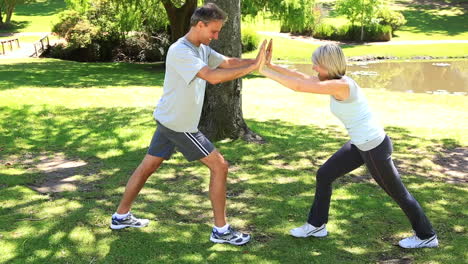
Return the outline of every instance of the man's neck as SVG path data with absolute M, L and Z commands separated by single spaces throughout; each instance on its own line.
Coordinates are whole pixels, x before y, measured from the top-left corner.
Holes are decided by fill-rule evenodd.
M 193 31 L 192 27 L 189 32 L 185 35 L 185 38 L 195 46 L 198 47 L 200 46 L 201 42 L 197 40 L 196 35 L 197 34 Z

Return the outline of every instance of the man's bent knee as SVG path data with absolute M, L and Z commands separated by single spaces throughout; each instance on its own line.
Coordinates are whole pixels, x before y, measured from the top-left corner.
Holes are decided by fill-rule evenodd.
M 161 165 L 164 160 L 164 158 L 154 156 L 147 154 L 144 158 L 140 166 L 141 166 L 141 169 L 150 174 L 150 175 L 156 171 Z
M 229 164 L 224 158 L 220 152 L 216 150 L 212 151 L 209 155 L 202 159 L 200 161 L 208 167 L 211 171 L 216 172 L 223 174 L 227 174 L 228 170 Z

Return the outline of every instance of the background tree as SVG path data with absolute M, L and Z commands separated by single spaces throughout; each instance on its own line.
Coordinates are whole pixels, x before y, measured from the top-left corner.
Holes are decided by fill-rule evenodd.
M 378 12 L 385 4 L 385 0 L 340 0 L 336 2 L 336 9 L 338 13 L 346 16 L 351 23 L 353 27 L 357 22 L 361 28 L 361 36 L 360 40 L 363 41 L 364 37 L 364 26 L 371 24 L 373 19 L 377 17 Z
M 215 85 L 208 84 L 206 91 L 205 98 L 200 125 L 200 129 L 206 136 L 212 140 L 217 140 L 227 138 L 237 139 L 242 138 L 248 141 L 255 141 L 260 142 L 262 138 L 249 129 L 243 118 L 241 97 L 242 83 L 240 78 L 235 80 Z M 219 40 L 213 41 L 211 47 L 223 54 L 230 57 L 241 57 L 241 27 L 240 0 L 210 0 L 205 3 L 211 2 L 216 4 L 222 9 L 228 13 L 228 19 L 225 24 L 219 35 Z
M 23 0 L 0 0 L 0 27 L 3 27 L 11 22 L 11 19 L 15 8 L 17 4 L 20 4 L 26 2 Z
M 315 0 L 242 0 L 242 15 L 247 16 L 255 17 L 258 13 L 266 11 L 272 16 L 272 18 L 280 21 L 281 31 L 285 32 L 302 33 L 309 33 L 313 31 L 314 26 L 318 19 L 314 8 L 315 6 Z
M 174 42 L 188 32 L 190 23 L 190 18 L 197 6 L 197 0 L 147 0 L 143 1 L 139 0 L 100 0 L 100 2 L 108 2 L 116 6 L 116 11 L 115 15 L 118 20 L 123 31 L 145 31 L 152 34 L 154 31 L 161 30 L 161 26 L 169 24 L 171 33 L 171 41 Z M 97 1 L 89 0 L 66 0 L 68 7 L 81 13 L 85 13 Z M 157 25 L 156 29 L 153 25 Z

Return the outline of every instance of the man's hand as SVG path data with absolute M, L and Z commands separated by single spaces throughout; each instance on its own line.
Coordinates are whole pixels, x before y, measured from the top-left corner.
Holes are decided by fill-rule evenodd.
M 257 56 L 255 62 L 255 70 L 258 70 L 260 68 L 260 64 L 261 64 L 263 60 L 263 64 L 264 63 L 265 57 L 265 50 L 267 41 L 265 40 L 263 41 Z
M 270 40 L 266 50 L 266 59 L 265 63 L 268 67 L 269 66 L 271 65 L 272 53 L 272 47 L 273 41 L 271 38 Z

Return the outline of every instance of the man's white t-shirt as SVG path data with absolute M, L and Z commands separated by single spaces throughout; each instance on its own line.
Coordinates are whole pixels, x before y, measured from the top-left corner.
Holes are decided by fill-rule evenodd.
M 170 46 L 166 60 L 166 68 L 163 91 L 162 95 L 153 114 L 155 119 L 168 128 L 177 132 L 197 132 L 202 110 L 205 95 L 206 81 L 195 75 L 204 67 L 217 68 L 226 58 L 209 47 L 202 44 L 198 47 L 195 46 L 184 37 L 183 37 Z

